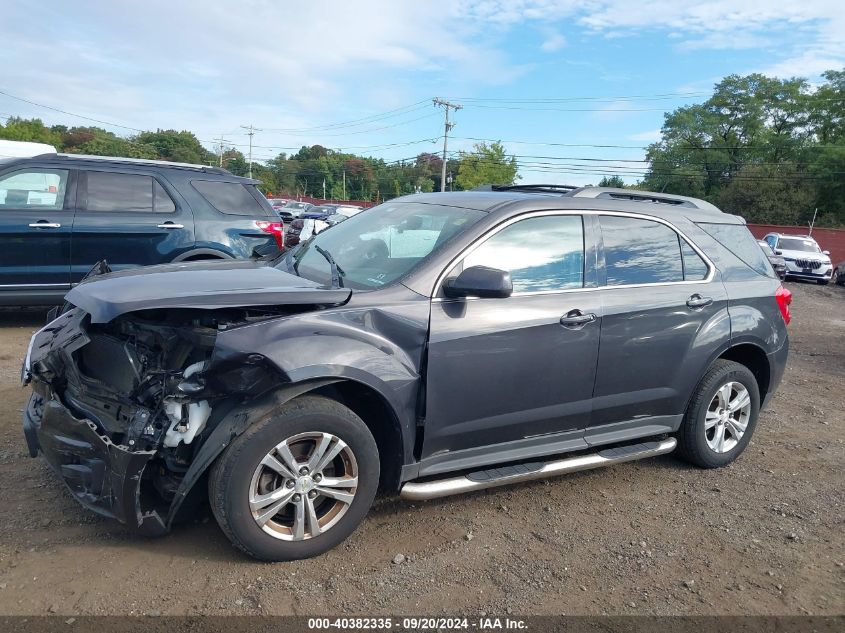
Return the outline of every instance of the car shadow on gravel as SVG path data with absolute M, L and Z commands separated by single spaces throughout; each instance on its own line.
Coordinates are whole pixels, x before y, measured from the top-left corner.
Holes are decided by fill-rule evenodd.
M 9 327 L 40 327 L 47 323 L 47 317 L 50 307 L 0 307 L 0 328 Z

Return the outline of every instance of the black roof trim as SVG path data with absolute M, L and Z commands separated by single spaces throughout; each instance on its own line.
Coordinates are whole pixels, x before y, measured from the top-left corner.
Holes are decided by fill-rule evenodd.
M 506 191 L 548 193 L 563 194 L 578 189 L 578 186 L 555 184 L 528 184 L 506 185 L 494 185 L 483 185 L 473 190 L 476 191 L 487 191 L 502 192 Z

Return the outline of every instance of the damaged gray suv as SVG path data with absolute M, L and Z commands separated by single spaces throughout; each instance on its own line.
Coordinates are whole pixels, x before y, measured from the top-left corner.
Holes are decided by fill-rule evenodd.
M 780 383 L 788 352 L 789 292 L 783 289 L 744 221 L 697 199 L 627 190 L 523 185 L 470 192 L 412 195 L 365 211 L 309 239 L 275 260 L 181 263 L 111 273 L 104 263 L 68 293 L 64 310 L 32 338 L 22 372 L 33 391 L 23 419 L 31 455 L 41 452 L 80 503 L 145 535 L 161 534 L 208 502 L 222 530 L 242 551 L 263 560 L 289 560 L 319 555 L 348 537 L 364 518 L 379 488 L 419 501 L 675 452 L 703 468 L 726 466 L 748 446 L 762 408 Z

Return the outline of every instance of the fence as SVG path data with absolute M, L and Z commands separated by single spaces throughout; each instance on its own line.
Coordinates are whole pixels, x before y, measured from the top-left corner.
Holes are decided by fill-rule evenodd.
M 828 250 L 834 266 L 841 262 L 845 261 L 845 229 L 815 228 L 812 232 L 812 236 L 823 250 Z M 756 238 L 761 239 L 767 234 L 773 232 L 796 235 L 807 235 L 809 231 L 807 226 L 788 226 L 761 224 L 749 224 L 748 228 Z

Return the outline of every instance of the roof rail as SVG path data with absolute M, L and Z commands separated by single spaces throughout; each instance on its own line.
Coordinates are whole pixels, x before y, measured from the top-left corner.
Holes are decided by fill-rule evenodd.
M 652 203 L 691 208 L 722 213 L 720 209 L 706 201 L 691 197 L 630 189 L 602 187 L 581 187 L 567 194 L 572 197 L 600 198 Z
M 164 166 L 190 169 L 212 173 L 229 174 L 230 172 L 218 167 L 208 166 L 196 164 L 149 159 L 131 158 L 78 154 L 60 153 L 55 156 L 62 158 L 109 162 L 107 161 L 133 164 L 157 166 Z
M 556 184 L 528 184 L 506 185 L 499 185 L 493 184 L 491 185 L 483 185 L 473 190 L 478 191 L 488 191 L 501 192 L 505 191 L 547 193 L 555 193 L 562 194 L 567 193 L 578 188 L 577 186 Z

